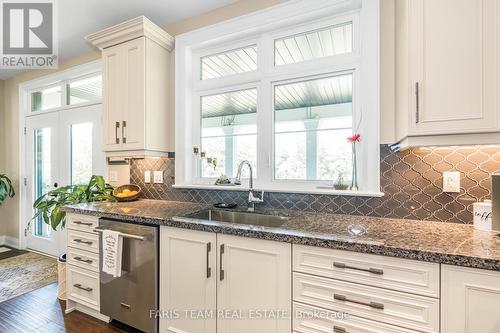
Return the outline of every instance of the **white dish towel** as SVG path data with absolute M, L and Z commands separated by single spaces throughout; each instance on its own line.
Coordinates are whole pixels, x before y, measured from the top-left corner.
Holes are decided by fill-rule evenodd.
M 120 277 L 121 275 L 122 252 L 122 248 L 123 240 L 118 231 L 108 230 L 104 230 L 102 236 L 103 259 L 102 264 L 102 271 L 115 277 Z

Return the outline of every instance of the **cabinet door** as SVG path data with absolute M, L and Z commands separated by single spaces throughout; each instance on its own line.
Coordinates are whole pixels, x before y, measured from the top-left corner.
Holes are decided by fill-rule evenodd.
M 124 83 L 124 75 L 123 70 L 125 59 L 123 49 L 120 45 L 110 48 L 104 49 L 102 53 L 103 61 L 103 101 L 102 124 L 103 151 L 113 151 L 121 149 L 121 133 L 122 111 L 125 100 Z
M 124 80 L 123 84 L 125 97 L 125 102 L 123 105 L 123 111 L 121 127 L 121 134 L 123 146 L 126 150 L 145 149 L 145 53 L 145 38 L 142 37 L 123 44 L 124 62 L 124 66 L 123 70 Z
M 483 270 L 458 267 L 454 266 L 442 265 L 441 318 L 441 333 L 473 333 L 477 332 L 486 333 L 496 333 L 500 332 L 500 272 L 487 271 Z
M 216 333 L 216 234 L 210 233 L 166 227 L 161 227 L 160 240 L 160 310 L 164 311 L 160 320 L 160 332 L 165 333 L 179 332 L 190 333 Z
M 289 333 L 291 329 L 290 313 L 291 309 L 291 244 L 225 235 L 217 235 L 219 260 L 218 267 L 217 307 L 219 315 L 217 329 L 217 333 L 254 333 L 258 332 L 275 333 Z
M 410 123 L 409 130 L 411 135 L 443 134 L 450 133 L 475 133 L 496 131 L 499 127 L 499 115 L 498 98 L 499 94 L 498 75 L 498 54 L 497 49 L 499 34 L 498 15 L 499 5 L 497 0 L 409 0 L 409 60 L 410 81 L 408 85 L 409 93 Z

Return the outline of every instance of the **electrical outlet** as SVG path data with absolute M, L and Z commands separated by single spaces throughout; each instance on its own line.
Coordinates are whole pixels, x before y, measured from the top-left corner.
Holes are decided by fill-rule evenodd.
M 448 172 L 443 172 L 443 192 L 455 193 L 459 193 L 460 191 L 460 172 L 452 171 Z
M 154 183 L 157 184 L 163 184 L 163 172 L 161 171 L 154 171 Z
M 147 183 L 151 183 L 151 171 L 145 171 L 144 176 L 144 182 Z

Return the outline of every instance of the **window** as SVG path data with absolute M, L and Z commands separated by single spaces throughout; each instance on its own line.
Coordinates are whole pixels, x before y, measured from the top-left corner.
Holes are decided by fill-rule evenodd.
M 275 40 L 274 44 L 275 54 L 275 65 L 282 65 L 289 64 L 352 52 L 352 22 L 342 23 L 342 24 L 313 31 L 310 31 Z
M 52 111 L 57 110 L 63 107 L 77 105 L 83 105 L 95 103 L 100 103 L 102 95 L 102 78 L 101 74 L 91 74 L 91 75 L 57 83 L 46 88 L 32 91 L 29 95 L 31 107 L 31 112 L 35 113 L 46 111 Z
M 256 123 L 257 101 L 257 93 L 256 88 L 201 97 L 201 147 L 207 158 L 202 161 L 201 177 L 217 177 L 224 175 L 235 178 L 238 165 L 244 160 L 248 160 L 256 169 L 256 160 L 257 146 L 256 142 L 257 128 Z
M 62 91 L 61 86 L 52 87 L 37 91 L 31 93 L 31 111 L 36 112 L 48 110 L 60 107 L 63 104 L 61 103 L 62 97 Z
M 79 79 L 69 83 L 66 85 L 67 89 L 67 100 L 66 105 L 74 105 L 84 103 L 100 101 L 102 93 L 102 75 L 97 75 L 86 78 Z
M 362 141 L 356 144 L 359 192 L 345 191 L 350 195 L 379 195 L 378 90 L 378 3 L 369 0 L 349 1 L 334 0 L 328 1 L 308 0 L 287 3 L 256 13 L 180 36 L 176 40 L 176 120 L 181 128 L 176 131 L 176 187 L 211 187 L 221 174 L 234 179 L 239 164 L 246 159 L 253 165 L 256 188 L 273 191 L 334 193 L 333 184 L 341 178 L 347 186 L 353 174 L 353 149 L 347 138 L 357 131 L 362 135 Z
M 347 178 L 351 175 L 352 157 L 351 147 L 345 139 L 352 133 L 352 74 L 345 74 L 331 77 L 312 79 L 298 82 L 276 85 L 274 89 L 274 173 L 275 179 L 303 180 L 336 180 L 340 174 Z

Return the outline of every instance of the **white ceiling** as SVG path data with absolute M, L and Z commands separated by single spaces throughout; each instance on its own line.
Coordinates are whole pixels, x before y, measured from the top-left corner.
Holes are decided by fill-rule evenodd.
M 236 0 L 122 0 L 63 0 L 58 2 L 59 20 L 59 60 L 62 61 L 92 50 L 92 46 L 85 41 L 84 37 L 101 29 L 141 15 L 146 16 L 155 23 L 162 26 L 193 16 L 236 2 Z M 0 69 L 0 79 L 5 79 L 19 74 L 21 70 L 14 70 Z

